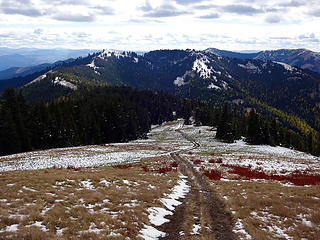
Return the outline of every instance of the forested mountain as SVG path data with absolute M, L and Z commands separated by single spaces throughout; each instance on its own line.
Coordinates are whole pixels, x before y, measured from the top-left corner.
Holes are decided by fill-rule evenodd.
M 310 132 L 313 128 L 319 131 L 320 127 L 319 107 L 320 103 L 320 74 L 281 63 L 270 61 L 237 59 L 219 56 L 209 52 L 190 50 L 162 50 L 149 52 L 141 55 L 131 52 L 114 52 L 105 50 L 103 52 L 91 55 L 85 58 L 79 58 L 73 62 L 66 63 L 41 76 L 23 88 L 23 93 L 28 101 L 36 101 L 40 99 L 48 100 L 74 91 L 78 89 L 83 89 L 93 86 L 115 85 L 119 86 L 124 85 L 140 89 L 163 90 L 176 94 L 182 97 L 199 98 L 220 104 L 226 100 L 241 103 L 244 107 L 255 108 L 272 118 L 277 117 L 284 119 L 287 125 L 294 125 L 294 129 L 305 133 Z M 307 120 L 306 124 L 303 119 Z
M 257 112 L 262 113 L 267 122 L 275 119 L 279 125 L 292 131 L 293 136 L 300 136 L 303 140 L 298 142 L 305 142 L 306 136 L 311 136 L 312 142 L 317 140 L 320 127 L 320 77 L 318 73 L 291 66 L 285 63 L 252 59 L 241 59 L 225 57 L 206 51 L 189 50 L 163 50 L 153 51 L 140 55 L 133 52 L 116 52 L 107 50 L 80 58 L 70 62 L 65 62 L 54 68 L 16 79 L 17 85 L 24 86 L 21 90 L 28 103 L 35 103 L 40 101 L 49 102 L 57 98 L 94 90 L 96 87 L 117 86 L 127 86 L 142 90 L 165 91 L 184 98 L 205 100 L 208 104 L 221 107 L 225 101 L 232 103 L 242 111 L 249 111 L 254 108 Z M 252 142 L 269 142 L 258 138 Z M 261 128 L 267 129 L 266 124 L 262 124 Z M 299 148 L 304 149 L 306 144 L 302 144 Z M 238 124 L 232 124 L 234 130 Z M 222 134 L 224 140 L 227 136 Z
M 311 70 L 316 72 L 320 72 L 320 53 L 311 51 L 306 49 L 284 49 L 274 50 L 262 51 L 255 53 L 241 53 L 229 51 L 221 50 L 214 48 L 210 48 L 205 51 L 214 53 L 218 55 L 232 58 L 247 59 L 253 59 L 268 60 L 278 62 L 282 62 L 288 64 L 292 66 L 296 66 L 301 68 Z

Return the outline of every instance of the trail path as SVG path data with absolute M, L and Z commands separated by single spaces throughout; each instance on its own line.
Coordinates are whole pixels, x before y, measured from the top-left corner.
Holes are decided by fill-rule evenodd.
M 177 207 L 173 215 L 166 217 L 171 221 L 162 225 L 159 230 L 166 232 L 166 236 L 160 239 L 168 239 L 172 240 L 177 239 L 213 239 L 220 240 L 236 239 L 235 235 L 232 231 L 232 216 L 224 211 L 224 204 L 218 198 L 215 192 L 210 188 L 208 183 L 204 176 L 197 171 L 196 171 L 191 162 L 180 156 L 179 152 L 169 154 L 173 159 L 179 163 L 179 169 L 183 175 L 188 176 L 188 183 L 190 186 L 190 191 L 184 200 L 182 204 Z M 199 147 L 201 145 L 180 130 L 175 130 L 180 133 L 184 138 L 193 143 L 193 148 L 191 150 Z

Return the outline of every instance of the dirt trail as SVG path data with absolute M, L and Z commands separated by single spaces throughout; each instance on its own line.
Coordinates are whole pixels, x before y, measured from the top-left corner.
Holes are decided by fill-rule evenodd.
M 177 207 L 173 215 L 166 217 L 171 221 L 164 224 L 158 229 L 167 233 L 166 237 L 160 239 L 168 239 L 172 240 L 177 239 L 212 239 L 221 240 L 236 239 L 235 235 L 232 231 L 232 216 L 224 211 L 224 204 L 218 198 L 215 192 L 211 190 L 207 181 L 203 175 L 195 170 L 192 163 L 183 158 L 177 153 L 170 153 L 171 157 L 176 161 L 179 162 L 179 171 L 188 177 L 188 183 L 190 186 L 190 191 L 184 200 L 182 204 Z M 193 148 L 197 148 L 201 145 L 192 139 L 180 130 L 176 130 L 185 138 L 194 144 Z

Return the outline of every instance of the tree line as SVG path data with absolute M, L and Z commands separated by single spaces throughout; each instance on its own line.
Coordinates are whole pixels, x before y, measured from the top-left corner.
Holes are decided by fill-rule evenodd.
M 152 124 L 157 124 L 174 119 L 173 112 L 176 112 L 176 117 L 185 117 L 191 114 L 191 109 L 187 108 L 187 101 L 175 96 L 162 92 L 140 91 L 124 87 L 102 87 L 89 90 L 77 91 L 73 95 L 61 97 L 49 102 L 39 102 L 27 104 L 21 92 L 15 92 L 14 88 L 9 88 L 4 91 L 1 98 L 0 109 L 0 154 L 4 155 L 32 150 L 95 144 L 115 142 L 124 142 L 139 138 L 144 138 L 149 131 Z M 182 113 L 188 109 L 189 113 Z
M 43 101 L 27 104 L 21 91 L 16 92 L 12 87 L 4 90 L 0 99 L 0 155 L 5 155 L 33 150 L 117 142 L 125 142 L 139 138 L 145 138 L 150 130 L 152 124 L 160 124 L 166 121 L 171 121 L 177 118 L 185 118 L 185 124 L 191 124 L 190 117 L 193 116 L 194 124 L 212 126 L 217 128 L 216 138 L 231 143 L 243 136 L 249 144 L 260 144 L 279 145 L 311 153 L 315 155 L 320 155 L 320 138 L 318 133 L 312 132 L 306 135 L 286 128 L 276 119 L 269 121 L 265 119 L 253 109 L 249 113 L 240 108 L 230 107 L 226 104 L 222 107 L 213 106 L 206 101 L 197 99 L 183 99 L 165 92 L 141 91 L 125 87 L 97 87 L 90 89 L 84 89 L 48 102 Z
M 219 120 L 217 126 L 217 132 L 216 137 L 226 142 L 231 143 L 243 136 L 248 144 L 265 144 L 273 146 L 282 146 L 313 154 L 319 156 L 320 154 L 320 137 L 318 132 L 314 131 L 310 131 L 305 134 L 294 131 L 281 125 L 279 120 L 275 118 L 271 121 L 265 119 L 253 109 L 248 112 L 241 111 L 229 108 L 226 103 L 221 110 Z

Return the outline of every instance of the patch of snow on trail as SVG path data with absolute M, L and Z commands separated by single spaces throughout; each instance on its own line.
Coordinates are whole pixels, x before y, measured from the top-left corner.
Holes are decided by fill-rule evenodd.
M 152 207 L 147 210 L 149 213 L 149 217 L 150 223 L 156 226 L 159 226 L 166 222 L 170 221 L 164 217 L 168 215 L 173 215 L 173 212 L 176 206 L 177 206 L 183 203 L 179 201 L 176 199 L 184 198 L 189 191 L 191 186 L 187 185 L 187 180 L 185 180 L 186 176 L 182 175 L 180 175 L 180 179 L 178 180 L 178 184 L 173 188 L 171 193 L 165 198 L 161 198 L 160 200 L 164 205 L 167 209 L 159 207 Z M 149 231 L 146 230 L 151 228 L 151 230 L 155 229 L 157 231 L 156 229 L 150 226 L 145 225 L 143 229 L 140 230 L 141 236 L 142 238 L 147 239 L 158 239 L 156 238 L 151 238 L 147 235 L 144 234 L 148 232 Z
M 192 235 L 199 235 L 200 234 L 199 231 L 201 228 L 201 226 L 197 224 L 194 224 L 193 227 L 191 234 Z
M 146 240 L 155 240 L 159 238 L 160 237 L 165 237 L 166 234 L 164 232 L 160 231 L 153 227 L 152 226 L 144 225 L 144 228 L 140 230 L 141 235 L 140 233 L 139 237 L 141 237 Z
M 173 213 L 172 212 L 160 207 L 152 207 L 148 209 L 149 215 L 149 217 L 150 223 L 156 226 L 159 226 L 165 223 L 170 221 L 164 217 L 168 215 L 173 215 Z
M 235 228 L 233 230 L 234 233 L 240 233 L 244 235 L 246 237 L 244 238 L 239 236 L 239 239 L 243 240 L 248 239 L 248 240 L 252 239 L 251 235 L 248 234 L 244 228 L 243 224 L 241 220 L 242 219 L 238 219 L 235 225 Z

